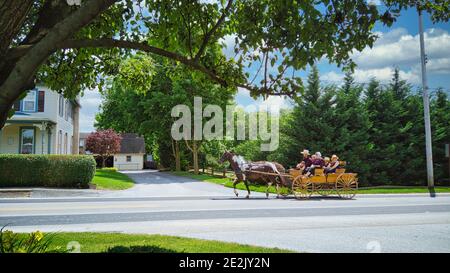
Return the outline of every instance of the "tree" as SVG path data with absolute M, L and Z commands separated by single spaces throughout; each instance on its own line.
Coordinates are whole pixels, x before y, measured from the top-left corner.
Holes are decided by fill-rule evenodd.
M 442 180 L 445 178 L 449 178 L 450 174 L 448 168 L 448 158 L 445 158 L 445 144 L 449 144 L 450 140 L 450 101 L 447 94 L 440 88 L 436 93 L 432 101 L 431 106 L 431 117 L 433 132 L 433 148 L 435 163 L 436 177 Z
M 334 87 L 330 86 L 323 88 L 320 85 L 319 73 L 317 67 L 313 66 L 307 80 L 308 84 L 302 97 L 296 100 L 296 104 L 293 110 L 291 124 L 286 133 L 292 140 L 293 146 L 290 147 L 292 158 L 290 158 L 291 164 L 299 161 L 301 151 L 306 148 L 312 151 L 318 151 L 332 153 L 333 149 L 332 138 L 333 138 L 332 109 L 334 102 Z
M 111 129 L 103 130 L 94 132 L 88 135 L 86 139 L 86 150 L 91 152 L 100 156 L 102 160 L 102 168 L 104 168 L 106 159 L 110 156 L 120 151 L 121 136 Z
M 368 152 L 370 147 L 369 140 L 369 131 L 370 125 L 369 116 L 361 97 L 364 90 L 362 86 L 354 84 L 354 79 L 351 73 L 347 73 L 345 77 L 343 86 L 336 91 L 336 103 L 332 113 L 333 133 L 334 138 L 330 139 L 334 149 L 331 152 L 335 153 L 343 160 L 349 163 L 346 168 L 350 171 L 357 172 L 360 183 L 365 183 L 369 182 L 370 174 L 370 166 Z
M 324 57 L 337 64 L 354 66 L 349 53 L 373 45 L 377 35 L 371 32 L 377 21 L 391 26 L 399 10 L 411 6 L 407 0 L 388 1 L 388 7 L 395 6 L 397 13 L 391 13 L 390 9 L 382 14 L 365 0 L 349 1 L 275 1 L 267 0 L 189 1 L 161 0 L 155 1 L 133 0 L 82 0 L 80 5 L 73 5 L 74 1 L 50 0 L 0 0 L 0 128 L 4 127 L 7 117 L 13 113 L 12 108 L 13 103 L 39 82 L 61 92 L 67 97 L 73 98 L 86 88 L 103 87 L 105 75 L 114 75 L 121 60 L 137 51 L 142 51 L 167 58 L 202 73 L 223 86 L 240 87 L 250 89 L 252 95 L 286 94 L 295 95 L 301 90 L 300 79 L 284 74 L 291 69 L 300 70 Z M 220 46 L 221 41 L 235 37 L 235 58 L 208 58 L 210 52 Z M 420 6 L 432 13 L 433 21 L 448 21 L 448 8 L 444 2 L 435 0 Z M 254 76 L 243 73 L 243 66 L 253 64 L 263 67 L 264 77 L 258 82 L 253 81 Z M 322 26 L 321 31 L 316 31 L 316 26 Z
M 181 66 L 171 65 L 167 60 L 160 58 L 150 61 L 151 56 L 139 54 L 123 61 L 116 76 L 113 80 L 111 87 L 104 92 L 104 101 L 101 107 L 101 112 L 96 116 L 97 121 L 96 126 L 100 128 L 113 128 L 121 132 L 138 132 L 143 135 L 149 148 L 164 167 L 173 167 L 178 171 L 185 167 L 185 155 L 188 151 L 192 156 L 191 162 L 195 172 L 199 172 L 199 155 L 202 151 L 202 145 L 206 140 L 193 140 L 189 139 L 177 141 L 171 137 L 171 126 L 177 118 L 171 116 L 172 108 L 179 104 L 187 105 L 193 114 L 193 98 L 197 96 L 201 97 L 204 108 L 207 104 L 215 104 L 224 109 L 234 94 L 234 90 L 230 88 L 224 88 L 210 80 L 200 73 L 193 72 Z M 143 82 L 142 78 L 152 74 Z M 217 56 L 221 54 L 220 50 L 216 52 Z M 145 71 L 151 65 L 151 71 Z

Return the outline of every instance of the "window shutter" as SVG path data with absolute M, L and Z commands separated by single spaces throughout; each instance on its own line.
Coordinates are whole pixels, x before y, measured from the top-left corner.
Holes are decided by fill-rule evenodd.
M 14 103 L 14 106 L 13 107 L 15 111 L 20 111 L 20 100 L 16 100 Z
M 38 92 L 38 112 L 44 112 L 45 96 L 45 91 L 42 91 L 42 90 Z

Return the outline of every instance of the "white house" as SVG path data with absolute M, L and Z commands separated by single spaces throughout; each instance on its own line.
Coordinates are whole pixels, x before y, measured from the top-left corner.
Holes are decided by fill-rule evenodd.
M 128 133 L 120 135 L 122 136 L 120 152 L 114 155 L 114 167 L 120 170 L 140 170 L 144 168 L 145 143 L 144 138 L 140 137 L 136 134 Z
M 11 118 L 6 121 L 6 125 L 0 130 L 0 153 L 17 154 L 78 154 L 79 144 L 79 111 L 80 105 L 78 100 L 70 100 L 66 99 L 60 94 L 45 87 L 40 86 L 27 93 L 26 97 L 14 104 L 15 113 Z

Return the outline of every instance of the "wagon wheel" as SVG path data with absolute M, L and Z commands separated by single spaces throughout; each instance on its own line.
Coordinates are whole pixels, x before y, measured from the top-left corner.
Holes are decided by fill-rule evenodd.
M 287 187 L 281 183 L 280 182 L 280 178 L 278 177 L 274 178 L 276 179 L 277 183 L 281 184 L 281 186 L 278 188 L 280 189 L 279 194 L 284 197 L 286 197 L 292 193 L 291 189 L 288 187 Z
M 339 197 L 346 199 L 352 199 L 356 194 L 358 187 L 358 185 L 357 180 L 354 174 L 344 173 L 340 175 L 339 175 L 336 181 L 336 190 Z
M 323 196 L 327 196 L 332 194 L 333 193 L 333 189 L 331 188 L 329 184 L 323 183 L 318 183 L 314 185 L 314 189 L 319 195 Z
M 295 178 L 292 184 L 292 190 L 294 194 L 294 196 L 298 199 L 305 199 L 309 198 L 312 194 L 313 190 L 313 185 L 309 178 L 308 177 L 304 177 L 300 175 Z

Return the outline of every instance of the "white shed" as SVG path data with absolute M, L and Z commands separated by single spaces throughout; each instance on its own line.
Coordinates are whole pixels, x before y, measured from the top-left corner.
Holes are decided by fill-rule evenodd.
M 114 167 L 120 170 L 140 170 L 144 168 L 145 143 L 144 138 L 132 133 L 125 133 L 127 134 L 122 134 L 122 138 L 120 152 L 114 155 Z

